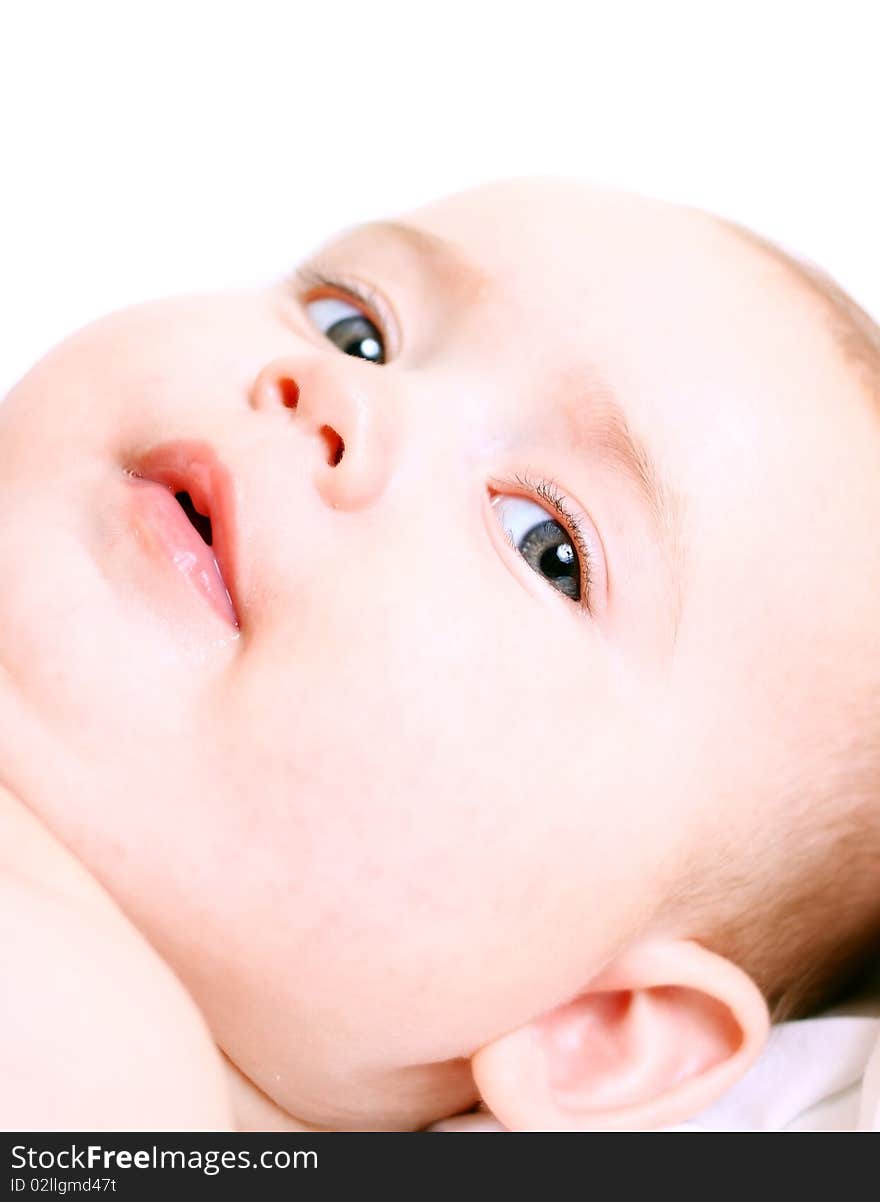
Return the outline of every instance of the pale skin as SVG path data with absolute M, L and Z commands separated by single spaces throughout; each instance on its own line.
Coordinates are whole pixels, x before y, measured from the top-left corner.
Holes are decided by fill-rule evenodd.
M 438 201 L 402 218 L 430 239 L 363 232 L 328 242 L 319 267 L 339 283 L 178 298 L 136 306 L 93 323 L 45 356 L 0 405 L 0 765 L 6 961 L 33 963 L 15 976 L 0 1052 L 19 1085 L 3 1099 L 5 1125 L 410 1129 L 467 1109 L 481 1097 L 509 1128 L 657 1127 L 686 1118 L 723 1092 L 751 1065 L 767 1038 L 767 1006 L 746 973 L 694 940 L 686 915 L 671 920 L 662 903 L 680 871 L 726 841 L 740 847 L 773 813 L 800 749 L 829 736 L 850 698 L 869 689 L 870 657 L 860 653 L 880 581 L 875 421 L 814 310 L 774 265 L 702 214 L 560 181 L 507 182 Z M 175 438 L 208 439 L 234 476 L 241 551 L 241 628 L 235 632 L 136 543 L 122 501 L 126 462 L 137 449 Z M 564 522 L 534 484 L 547 479 L 583 525 L 576 600 L 509 543 L 496 497 L 520 497 Z M 344 298 L 353 279 L 383 298 L 369 316 L 386 362 L 341 351 L 315 319 L 314 298 Z M 81 1063 L 60 1064 L 56 1048 L 83 1040 L 130 1065 L 84 1097 Z M 608 433 L 611 395 L 656 468 L 639 480 Z M 88 961 L 104 971 L 69 1000 L 70 964 Z M 144 1018 L 166 1056 L 147 1056 Z M 77 900 L 52 911 L 59 889 Z M 448 262 L 434 237 L 457 248 Z

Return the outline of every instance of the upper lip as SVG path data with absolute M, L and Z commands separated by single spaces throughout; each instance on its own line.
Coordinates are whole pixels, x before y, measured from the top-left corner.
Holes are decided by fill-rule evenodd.
M 197 512 L 209 517 L 211 524 L 211 547 L 240 625 L 240 598 L 237 585 L 237 550 L 235 496 L 232 477 L 211 445 L 203 440 L 177 440 L 157 445 L 135 458 L 129 469 L 135 475 L 170 488 L 174 492 L 188 492 Z

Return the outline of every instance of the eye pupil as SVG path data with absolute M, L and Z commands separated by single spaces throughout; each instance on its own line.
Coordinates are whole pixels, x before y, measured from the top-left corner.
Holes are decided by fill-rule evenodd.
M 333 323 L 326 331 L 326 336 L 332 341 L 345 353 L 374 363 L 384 363 L 384 357 L 380 334 L 373 324 L 363 315 L 344 318 Z
M 573 550 L 569 543 L 563 543 L 545 551 L 540 558 L 540 566 L 542 571 L 552 578 L 557 578 L 569 575 L 570 567 L 574 557 Z

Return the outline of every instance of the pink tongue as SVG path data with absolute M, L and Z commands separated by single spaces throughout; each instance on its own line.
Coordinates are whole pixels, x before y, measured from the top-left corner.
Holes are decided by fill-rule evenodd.
M 175 568 L 188 580 L 189 584 L 202 594 L 220 615 L 234 626 L 238 625 L 233 605 L 212 549 L 207 546 L 186 515 L 170 487 L 137 477 L 131 477 L 132 486 L 141 491 L 141 498 L 149 509 L 149 529 L 171 560 Z

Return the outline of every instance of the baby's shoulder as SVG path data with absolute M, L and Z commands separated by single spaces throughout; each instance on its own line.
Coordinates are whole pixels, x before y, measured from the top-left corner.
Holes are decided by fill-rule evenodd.
M 181 983 L 81 863 L 7 790 L 0 786 L 0 961 L 3 979 L 0 995 L 0 1129 L 87 1130 L 223 1129 L 230 1121 L 223 1065 L 202 1017 Z

